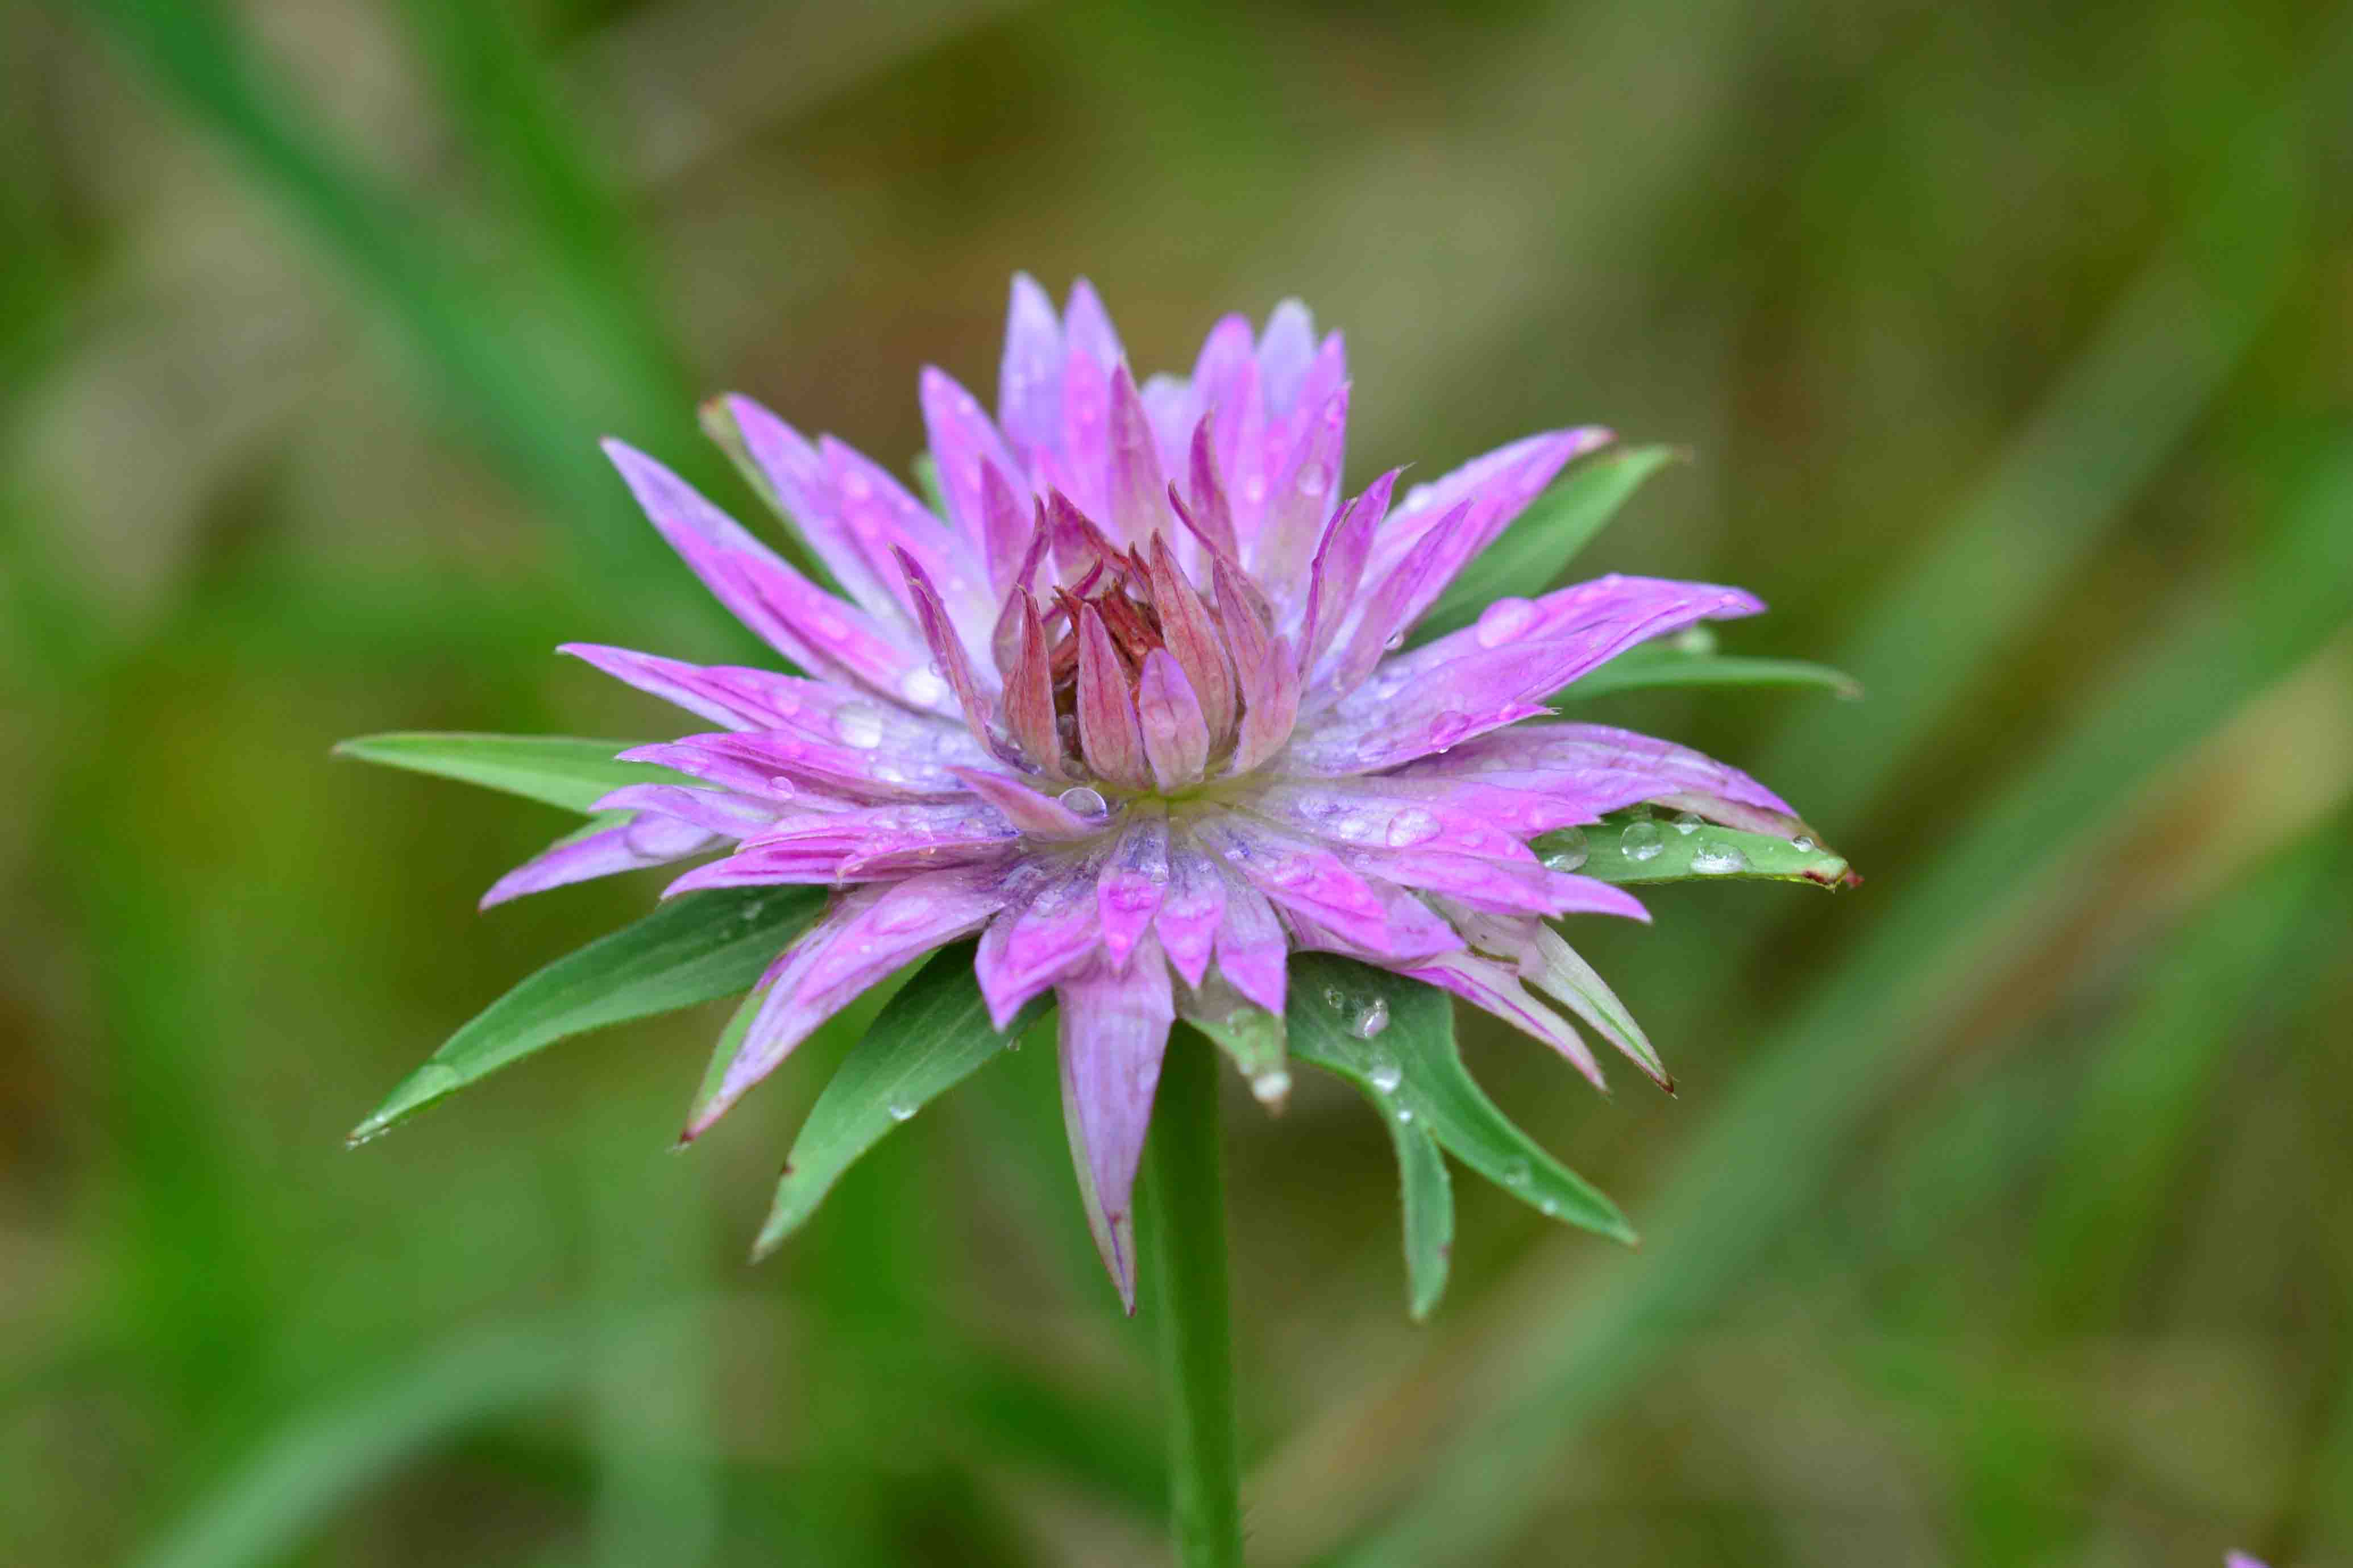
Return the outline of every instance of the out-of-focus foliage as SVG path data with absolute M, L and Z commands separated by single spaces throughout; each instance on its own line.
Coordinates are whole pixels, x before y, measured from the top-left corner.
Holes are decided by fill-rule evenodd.
M 1621 687 L 1591 709 L 1753 767 L 1869 878 L 1851 895 L 1750 883 L 1650 889 L 1657 930 L 1577 933 L 1676 1074 L 1672 1100 L 1627 1069 L 1606 1101 L 1537 1047 L 1465 1022 L 1463 1056 L 1511 1118 L 1616 1197 L 1645 1241 L 1630 1253 L 1460 1181 L 1447 1296 L 1425 1325 L 1407 1319 L 1391 1131 L 1345 1083 L 1303 1071 L 1279 1121 L 1234 1081 L 1227 1131 L 1254 1563 L 2213 1563 L 2232 1543 L 2280 1563 L 2353 1561 L 2353 22 L 2301 4 L 1321 6 L 908 5 L 111 0 L 0 16 L 0 1542 L 30 1563 L 1105 1563 L 1161 1552 L 1152 1358 L 1094 1268 L 1063 1152 L 1049 1049 L 1012 1052 L 873 1149 L 769 1265 L 741 1262 L 796 1129 L 859 1022 L 831 1031 L 686 1157 L 665 1152 L 725 1003 L 575 1039 L 357 1153 L 342 1134 L 449 1031 L 534 969 L 645 912 L 651 885 L 578 888 L 475 916 L 480 888 L 566 825 L 549 808 L 331 760 L 336 737 L 385 730 L 641 734 L 670 721 L 549 650 L 574 637 L 711 658 L 751 654 L 635 516 L 594 441 L 621 432 L 758 513 L 693 426 L 697 396 L 733 386 L 893 460 L 919 447 L 918 366 L 988 385 L 1008 274 L 1094 278 L 1141 365 L 1182 363 L 1214 313 L 1300 293 L 1347 334 L 1358 373 L 1354 480 L 1581 420 L 1680 448 L 1579 563 L 1743 584 L 1774 606 L 1707 658 L 1823 660 L 1863 684 L 1862 702 L 1767 685 Z

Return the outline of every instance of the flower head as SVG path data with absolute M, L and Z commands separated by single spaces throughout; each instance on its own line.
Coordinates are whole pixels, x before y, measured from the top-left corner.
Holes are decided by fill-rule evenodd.
M 624 786 L 596 804 L 626 820 L 565 843 L 500 880 L 486 903 L 605 873 L 718 852 L 670 890 L 803 882 L 837 889 L 824 914 L 775 960 L 739 1042 L 692 1110 L 686 1137 L 704 1131 L 832 1014 L 927 951 L 977 933 L 976 981 L 999 1029 L 1046 990 L 1057 994 L 1066 1115 L 1092 1227 L 1123 1297 L 1134 1298 L 1130 1198 L 1171 1022 L 1284 1013 L 1290 954 L 1331 952 L 1444 989 L 1535 1036 L 1599 1084 L 1595 1057 L 1547 994 L 1666 1081 L 1646 1042 L 1550 922 L 1571 914 L 1648 918 L 1634 898 L 1536 841 L 1644 805 L 1786 839 L 1802 831 L 1790 807 L 1745 774 L 1677 745 L 1597 724 L 1556 721 L 1546 699 L 1638 644 L 1763 606 L 1737 588 L 1618 575 L 1491 605 L 1472 623 L 1409 649 L 1404 642 L 1455 578 L 1573 460 L 1612 439 L 1591 426 L 1534 435 L 1401 492 L 1393 469 L 1348 498 L 1340 487 L 1350 394 L 1342 343 L 1288 302 L 1257 332 L 1236 316 L 1211 330 L 1190 375 L 1134 380 L 1108 317 L 1083 280 L 1060 312 L 1027 277 L 1016 279 L 996 418 L 942 372 L 921 380 L 941 511 L 842 442 L 802 434 L 741 397 L 714 403 L 710 418 L 839 592 L 771 551 L 659 463 L 616 441 L 607 449 L 648 515 L 715 595 L 801 673 L 695 665 L 600 645 L 565 650 L 709 721 L 705 731 L 623 754 L 694 781 Z

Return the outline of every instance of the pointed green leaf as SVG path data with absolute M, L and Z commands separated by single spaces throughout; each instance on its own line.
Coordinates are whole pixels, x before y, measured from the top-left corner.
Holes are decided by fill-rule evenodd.
M 398 732 L 355 738 L 337 743 L 332 753 L 385 765 L 462 781 L 585 814 L 601 795 L 624 785 L 641 783 L 692 784 L 696 782 L 665 767 L 615 761 L 616 755 L 642 742 L 550 736 L 524 736 L 448 732 Z
M 1410 639 L 1418 645 L 1472 624 L 1490 603 L 1504 596 L 1530 596 L 1550 586 L 1577 554 L 1652 473 L 1683 454 L 1669 447 L 1609 445 L 1571 463 L 1556 482 L 1463 570 L 1433 608 L 1414 628 Z
M 1586 854 L 1580 874 L 1615 884 L 1646 884 L 1682 880 L 1781 880 L 1808 882 L 1835 889 L 1852 878 L 1846 859 L 1804 837 L 1793 840 L 1703 823 L 1694 826 L 1661 819 L 1608 821 L 1581 829 Z M 1539 837 L 1531 847 L 1542 857 L 1566 846 L 1566 835 Z
M 1449 1273 L 1454 1219 L 1449 1173 L 1439 1147 L 1425 1125 L 1398 1119 L 1396 1100 L 1377 1087 L 1370 1075 L 1370 1064 L 1353 1054 L 1302 1051 L 1299 1057 L 1354 1083 L 1377 1110 L 1390 1134 L 1399 1168 L 1410 1317 L 1419 1321 L 1427 1318 L 1442 1295 Z
M 417 1069 L 350 1135 L 354 1144 L 376 1137 L 406 1116 L 557 1040 L 616 1023 L 691 1005 L 745 990 L 824 904 L 823 889 L 794 886 L 709 890 L 676 898 L 632 925 L 597 940 L 532 974 L 457 1032 L 427 1062 Z
M 942 950 L 892 999 L 822 1091 L 793 1143 L 773 1205 L 754 1247 L 754 1259 L 767 1256 L 809 1216 L 844 1172 L 899 1123 L 987 1062 L 1045 1013 L 1050 1004 L 1043 995 L 1030 1004 L 1002 1034 L 993 1027 L 974 972 L 976 944 L 967 941 Z
M 1671 687 L 1799 688 L 1827 690 L 1843 700 L 1860 699 L 1863 689 L 1854 679 L 1832 668 L 1806 661 L 1720 655 L 1709 650 L 1684 650 L 1671 640 L 1640 645 L 1553 695 L 1552 701 L 1581 700 L 1632 689 Z
M 1292 1055 L 1347 1078 L 1373 1093 L 1393 1129 L 1423 1132 L 1467 1165 L 1551 1217 L 1631 1243 L 1635 1235 L 1611 1201 L 1555 1160 L 1504 1116 L 1470 1077 L 1454 1046 L 1451 999 L 1446 993 L 1400 975 L 1327 954 L 1293 955 L 1288 1023 Z M 1451 1231 L 1451 1217 L 1442 1224 L 1426 1215 L 1428 1232 Z M 1442 1255 L 1443 1247 L 1427 1233 L 1420 1243 Z M 1409 1265 L 1416 1240 L 1409 1206 Z

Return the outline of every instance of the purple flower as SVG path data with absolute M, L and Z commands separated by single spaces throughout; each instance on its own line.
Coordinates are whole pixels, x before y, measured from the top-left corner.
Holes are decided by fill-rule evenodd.
M 1281 305 L 1260 333 L 1234 316 L 1211 330 L 1190 376 L 1134 380 L 1111 321 L 1083 280 L 1060 313 L 1028 277 L 1015 280 L 996 419 L 944 373 L 926 370 L 921 390 L 944 517 L 840 441 L 806 437 L 744 398 L 723 398 L 709 414 L 840 592 L 787 563 L 658 462 L 617 441 L 607 450 L 652 521 L 724 605 L 803 674 L 694 665 L 607 646 L 565 650 L 707 721 L 708 731 L 623 754 L 700 782 L 630 784 L 597 803 L 624 822 L 565 842 L 498 882 L 485 904 L 610 872 L 718 852 L 670 891 L 795 882 L 838 889 L 827 911 L 768 969 L 740 1045 L 692 1110 L 685 1137 L 700 1134 L 837 1010 L 927 951 L 977 932 L 976 980 L 998 1028 L 1048 988 L 1057 993 L 1066 1118 L 1092 1232 L 1124 1299 L 1134 1292 L 1130 1199 L 1171 1022 L 1284 1011 L 1290 952 L 1333 952 L 1443 988 L 1545 1041 L 1599 1085 L 1599 1066 L 1551 996 L 1667 1081 L 1608 990 L 1547 922 L 1572 914 L 1648 918 L 1634 898 L 1531 842 L 1646 803 L 1785 839 L 1802 831 L 1792 809 L 1746 775 L 1684 748 L 1606 726 L 1555 721 L 1545 700 L 1638 643 L 1763 607 L 1737 588 L 1617 575 L 1489 606 L 1472 626 L 1398 651 L 1457 574 L 1606 430 L 1583 426 L 1534 435 L 1399 494 L 1394 468 L 1346 500 L 1339 489 L 1350 392 L 1339 335 L 1317 339 L 1303 306 Z

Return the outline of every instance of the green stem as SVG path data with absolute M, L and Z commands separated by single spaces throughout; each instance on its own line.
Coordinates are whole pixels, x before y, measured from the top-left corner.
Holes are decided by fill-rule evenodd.
M 1141 1210 L 1170 1417 L 1169 1447 L 1171 1515 L 1179 1568 L 1239 1568 L 1242 1562 L 1224 1211 L 1221 1184 L 1217 1052 L 1208 1038 L 1181 1025 L 1172 1033 L 1162 1068 L 1142 1173 Z

